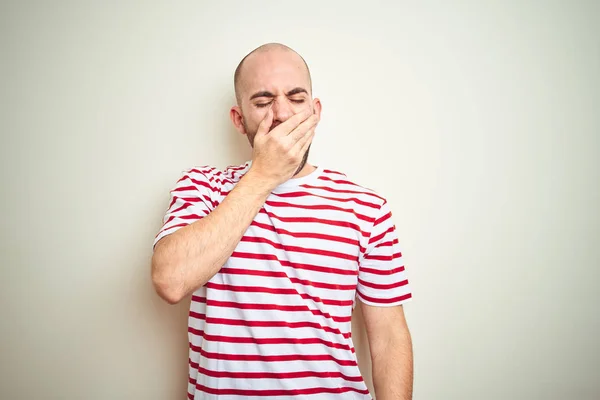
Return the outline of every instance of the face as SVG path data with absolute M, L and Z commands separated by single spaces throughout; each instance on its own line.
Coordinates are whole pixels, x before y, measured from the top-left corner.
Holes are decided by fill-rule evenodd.
M 260 122 L 264 119 L 269 108 L 273 111 L 273 123 L 270 129 L 271 130 L 295 114 L 305 109 L 309 109 L 320 117 L 321 108 L 320 99 L 313 99 L 310 86 L 310 80 L 307 69 L 299 55 L 289 51 L 272 50 L 253 54 L 245 60 L 240 81 L 240 103 L 231 109 L 231 116 L 234 124 L 240 133 L 247 135 L 252 146 Z M 308 155 L 308 150 L 303 159 L 303 165 Z

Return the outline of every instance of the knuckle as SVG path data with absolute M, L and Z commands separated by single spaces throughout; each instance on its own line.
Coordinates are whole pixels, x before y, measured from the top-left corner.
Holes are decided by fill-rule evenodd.
M 289 159 L 293 164 L 300 162 L 300 157 L 298 153 L 296 152 L 291 152 L 291 150 L 288 154 Z
M 282 151 L 287 151 L 287 146 L 285 141 L 281 139 L 276 139 L 274 142 L 274 144 L 277 150 Z

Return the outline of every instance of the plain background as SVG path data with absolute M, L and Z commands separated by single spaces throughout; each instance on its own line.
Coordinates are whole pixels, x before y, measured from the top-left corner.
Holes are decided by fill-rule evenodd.
M 600 399 L 600 242 L 600 3 L 593 1 L 279 2 L 253 1 L 125 2 L 3 2 L 0 11 L 1 156 L 0 399 L 184 399 L 186 384 L 186 304 L 167 306 L 152 292 L 149 270 L 152 242 L 167 206 L 168 192 L 183 169 L 209 163 L 220 167 L 244 162 L 251 155 L 246 139 L 234 131 L 227 114 L 234 100 L 232 74 L 244 54 L 265 42 L 282 42 L 302 53 L 312 70 L 315 95 L 323 100 L 323 117 L 311 150 L 311 163 L 346 172 L 350 178 L 385 195 L 391 203 L 415 297 L 405 308 L 413 336 L 415 357 L 415 399 L 558 399 Z M 369 376 L 364 336 L 358 319 L 355 327 L 362 369 Z

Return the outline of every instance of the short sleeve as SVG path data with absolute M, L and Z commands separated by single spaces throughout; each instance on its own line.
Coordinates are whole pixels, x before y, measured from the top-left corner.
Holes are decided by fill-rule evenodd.
M 179 229 L 201 219 L 210 213 L 216 206 L 213 195 L 217 189 L 213 186 L 216 182 L 212 183 L 207 174 L 197 169 L 192 169 L 184 173 L 170 192 L 170 202 L 166 213 L 163 219 L 163 226 L 155 238 L 153 247 L 164 237 L 175 232 Z
M 395 227 L 389 205 L 385 202 L 381 207 L 374 222 L 370 237 L 365 250 L 361 255 L 359 262 L 359 269 L 357 291 L 357 296 L 363 303 L 374 306 L 382 306 L 386 307 L 399 305 L 409 300 L 412 296 L 406 275 Z

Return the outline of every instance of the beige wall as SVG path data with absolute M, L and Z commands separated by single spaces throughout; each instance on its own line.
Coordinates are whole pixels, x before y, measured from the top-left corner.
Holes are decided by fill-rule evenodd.
M 197 164 L 224 165 L 243 162 L 250 154 L 245 139 L 234 132 L 227 117 L 232 100 L 232 73 L 241 56 L 263 42 L 281 41 L 299 50 L 312 67 L 316 95 L 323 99 L 323 118 L 312 149 L 312 163 L 346 171 L 350 177 L 385 194 L 391 202 L 416 298 L 406 309 L 415 347 L 415 400 L 600 399 L 599 225 L 600 183 L 600 6 L 595 1 L 315 2 L 228 1 L 148 2 L 12 2 L 0 5 L 0 97 L 2 219 L 0 243 L 0 399 L 183 399 L 186 385 L 186 304 L 171 307 L 161 302 L 152 291 L 149 275 L 151 244 L 167 205 L 168 191 L 182 170 Z

